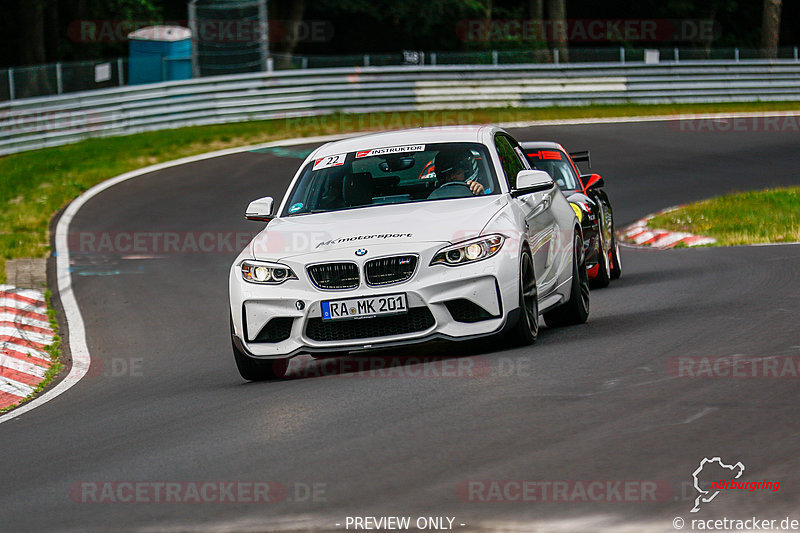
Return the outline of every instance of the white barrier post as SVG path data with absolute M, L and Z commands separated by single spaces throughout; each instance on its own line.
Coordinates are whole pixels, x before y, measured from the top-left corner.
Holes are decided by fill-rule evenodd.
M 124 65 L 123 60 L 120 56 L 117 60 L 118 80 L 119 87 L 124 85 Z
M 266 0 L 264 1 L 258 2 L 258 16 L 260 29 L 259 50 L 262 65 L 262 69 L 272 73 L 273 68 L 272 59 L 270 55 L 269 44 L 269 24 Z
M 62 66 L 60 62 L 56 62 L 56 76 L 57 94 L 62 94 L 63 92 Z

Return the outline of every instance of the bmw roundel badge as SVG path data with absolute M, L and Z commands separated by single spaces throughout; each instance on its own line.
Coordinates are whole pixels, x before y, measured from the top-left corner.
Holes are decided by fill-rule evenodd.
M 363 256 L 367 254 L 367 250 L 362 248 L 355 251 L 355 255 L 358 256 Z

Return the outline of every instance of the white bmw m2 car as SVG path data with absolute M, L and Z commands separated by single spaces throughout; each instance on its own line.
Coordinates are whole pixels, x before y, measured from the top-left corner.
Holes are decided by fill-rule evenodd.
M 531 169 L 517 141 L 500 128 L 489 126 L 455 126 L 373 134 L 329 143 L 315 150 L 301 165 L 276 211 L 272 197 L 251 202 L 246 218 L 269 223 L 234 261 L 229 278 L 232 341 L 236 365 L 245 380 L 277 379 L 284 376 L 290 358 L 302 352 L 321 358 L 352 351 L 417 343 L 435 339 L 464 340 L 493 335 L 509 337 L 518 344 L 530 344 L 537 338 L 540 313 L 549 327 L 586 322 L 589 310 L 589 293 L 580 222 L 558 187 L 546 172 Z

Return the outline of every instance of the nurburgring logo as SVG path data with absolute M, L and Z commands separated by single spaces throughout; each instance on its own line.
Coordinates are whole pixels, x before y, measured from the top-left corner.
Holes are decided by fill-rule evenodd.
M 719 456 L 710 458 L 703 458 L 698 467 L 692 474 L 693 487 L 699 494 L 694 501 L 694 505 L 690 512 L 695 513 L 699 511 L 701 502 L 708 503 L 715 499 L 722 490 L 746 490 L 752 492 L 759 490 L 765 490 L 776 492 L 780 487 L 780 481 L 769 481 L 765 479 L 761 481 L 735 481 L 741 477 L 745 470 L 744 464 L 740 461 L 733 464 L 725 464 Z M 708 474 L 707 466 L 715 464 L 724 471 L 718 480 L 709 483 L 706 491 L 701 486 L 700 477 L 703 473 Z M 716 474 L 711 474 L 710 479 L 716 479 Z

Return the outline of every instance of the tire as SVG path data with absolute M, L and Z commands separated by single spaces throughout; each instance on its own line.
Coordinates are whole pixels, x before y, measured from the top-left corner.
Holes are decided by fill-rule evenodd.
M 520 256 L 519 295 L 519 318 L 511 330 L 509 338 L 514 346 L 526 346 L 534 343 L 538 335 L 539 326 L 538 295 L 536 285 L 536 280 L 531 253 L 526 248 Z
M 576 233 L 574 239 L 572 278 L 570 297 L 568 301 L 551 311 L 544 313 L 544 319 L 547 326 L 553 328 L 584 323 L 588 319 L 589 309 L 589 284 L 586 270 L 585 255 L 581 236 Z
M 622 271 L 620 250 L 619 249 L 619 244 L 617 240 L 616 235 L 613 231 L 613 225 L 612 230 L 613 239 L 611 253 L 611 263 L 610 278 L 613 280 L 619 279 Z
M 284 377 L 288 368 L 289 358 L 259 361 L 249 356 L 241 351 L 232 340 L 232 348 L 235 361 L 238 370 L 242 378 L 248 381 L 254 381 L 277 380 Z M 231 330 L 232 338 L 234 332 L 231 318 Z
M 608 286 L 611 280 L 610 273 L 609 253 L 605 252 L 605 244 L 604 233 L 601 224 L 598 233 L 598 238 L 599 242 L 598 247 L 598 272 L 594 279 L 591 280 L 590 284 L 592 288 L 604 288 Z

